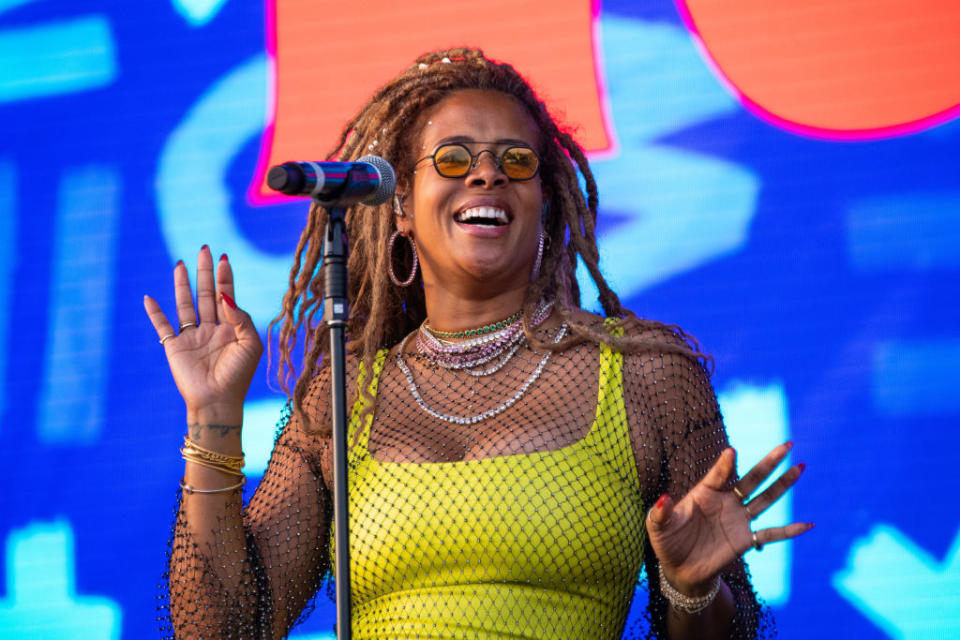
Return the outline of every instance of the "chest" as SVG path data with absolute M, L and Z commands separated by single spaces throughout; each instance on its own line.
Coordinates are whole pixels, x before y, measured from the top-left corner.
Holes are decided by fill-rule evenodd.
M 404 385 L 384 369 L 375 390 L 376 411 L 363 417 L 354 412 L 352 429 L 358 429 L 350 472 L 351 565 L 357 609 L 369 620 L 406 626 L 416 621 L 474 629 L 478 620 L 520 621 L 523 628 L 540 629 L 539 637 L 602 637 L 595 632 L 571 633 L 597 627 L 620 629 L 641 563 L 644 537 L 641 493 L 627 432 L 617 359 L 606 354 L 597 375 L 596 361 L 583 363 L 582 376 L 561 375 L 578 370 L 559 366 L 518 403 L 475 425 L 440 420 L 401 394 Z M 496 400 L 497 386 L 473 393 L 437 378 L 427 385 L 421 387 L 441 391 L 423 396 L 442 412 L 467 405 L 472 411 Z M 456 621 L 437 611 L 457 610 Z M 497 637 L 512 634 L 497 625 Z
M 632 588 L 641 562 L 643 542 L 643 506 L 630 474 L 589 445 L 586 441 L 552 452 L 445 463 L 382 463 L 369 457 L 359 460 L 351 477 L 350 517 L 355 594 L 361 602 L 391 593 L 420 589 L 509 582 L 562 591 L 600 588 L 602 599 L 620 597 L 619 591 Z
M 595 423 L 600 392 L 597 358 L 595 352 L 557 354 L 539 371 L 540 355 L 514 359 L 513 366 L 496 376 L 474 377 L 464 373 L 439 370 L 413 361 L 404 373 L 389 359 L 380 377 L 375 410 L 369 433 L 369 449 L 374 458 L 383 462 L 455 462 L 552 451 L 571 445 L 585 437 Z

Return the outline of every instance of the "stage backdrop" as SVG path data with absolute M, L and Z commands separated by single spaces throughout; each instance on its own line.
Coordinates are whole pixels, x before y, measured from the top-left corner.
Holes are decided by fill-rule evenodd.
M 637 314 L 685 326 L 718 361 L 714 382 L 733 442 L 746 462 L 784 439 L 796 442 L 791 461 L 809 465 L 800 486 L 760 523 L 813 520 L 818 527 L 801 539 L 746 554 L 758 588 L 775 613 L 782 637 L 960 638 L 960 511 L 957 507 L 960 398 L 960 123 L 960 11 L 952 0 L 732 0 L 488 1 L 477 7 L 447 1 L 342 3 L 299 0 L 201 0 L 120 1 L 0 0 L 0 465 L 7 485 L 0 510 L 0 638 L 155 638 L 156 596 L 183 463 L 177 452 L 185 415 L 140 300 L 150 292 L 172 313 L 171 269 L 180 257 L 190 264 L 202 243 L 230 255 L 240 283 L 237 298 L 263 330 L 278 308 L 306 204 L 276 200 L 261 190 L 263 168 L 272 161 L 322 158 L 333 144 L 339 125 L 379 83 L 404 68 L 421 51 L 466 42 L 517 64 L 589 149 L 599 184 L 601 267 Z M 262 366 L 249 395 L 244 436 L 252 487 L 263 472 L 283 398 L 269 389 Z M 322 594 L 315 613 L 293 638 L 330 638 L 332 605 Z

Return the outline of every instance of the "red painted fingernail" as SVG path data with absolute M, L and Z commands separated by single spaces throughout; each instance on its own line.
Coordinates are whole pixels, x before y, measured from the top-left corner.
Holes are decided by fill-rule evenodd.
M 220 257 L 219 261 L 224 261 L 228 259 L 226 253 L 223 253 Z
M 222 298 L 231 308 L 236 309 L 237 309 L 237 305 L 231 297 L 224 293 L 220 294 Z
M 665 492 L 658 500 L 656 504 L 656 508 L 661 509 L 662 509 L 665 502 L 667 498 L 667 494 Z
M 806 464 L 802 462 L 798 464 L 800 465 L 799 466 L 801 473 L 805 471 L 806 467 Z
M 787 449 L 792 449 L 793 447 L 793 441 L 788 441 L 784 444 L 789 448 Z
M 183 261 L 184 260 L 178 260 L 175 266 L 175 268 L 180 266 L 184 264 Z

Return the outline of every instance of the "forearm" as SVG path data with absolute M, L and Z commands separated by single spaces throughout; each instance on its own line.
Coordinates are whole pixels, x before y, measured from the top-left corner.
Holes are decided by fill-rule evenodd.
M 242 512 L 241 489 L 225 490 L 242 482 L 242 477 L 186 459 L 183 480 L 184 488 L 180 517 L 194 542 L 203 550 L 208 550 L 212 553 L 223 552 L 228 549 L 239 550 L 246 547 L 242 524 Z M 241 430 L 242 424 L 242 406 L 188 411 L 187 440 L 207 450 L 230 456 L 242 456 Z M 237 578 L 222 570 L 219 579 L 229 582 Z M 218 493 L 203 493 L 214 490 Z
M 242 481 L 242 477 L 187 460 L 185 464 L 181 501 L 170 558 L 170 583 L 171 615 L 178 637 L 206 636 L 227 633 L 229 628 L 248 628 L 259 626 L 254 620 L 244 620 L 241 611 L 254 612 L 259 598 L 247 546 L 247 537 L 243 525 L 241 488 L 229 489 Z M 205 449 L 230 456 L 241 456 L 240 433 L 242 410 L 233 412 L 195 413 L 188 417 L 187 439 Z

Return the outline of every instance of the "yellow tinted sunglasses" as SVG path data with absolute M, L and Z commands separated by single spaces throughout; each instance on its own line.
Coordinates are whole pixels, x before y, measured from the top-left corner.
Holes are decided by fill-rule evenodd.
M 486 152 L 491 154 L 498 169 L 510 179 L 520 181 L 530 180 L 538 174 L 540 161 L 537 153 L 530 147 L 514 145 L 508 146 L 498 154 L 488 148 L 474 154 L 462 143 L 447 143 L 438 147 L 433 154 L 419 158 L 418 164 L 429 157 L 439 175 L 449 178 L 461 178 L 470 173 L 477 165 L 480 155 Z

